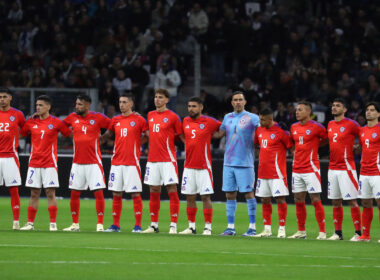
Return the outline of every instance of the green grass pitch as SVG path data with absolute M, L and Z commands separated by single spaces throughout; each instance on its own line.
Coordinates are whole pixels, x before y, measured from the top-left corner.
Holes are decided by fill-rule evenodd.
M 213 236 L 201 236 L 204 221 L 200 202 L 197 217 L 198 236 L 169 235 L 169 213 L 168 202 L 162 202 L 160 214 L 160 233 L 147 235 L 130 233 L 134 222 L 131 200 L 124 200 L 121 222 L 122 233 L 95 233 L 96 222 L 95 200 L 81 200 L 80 221 L 81 233 L 48 232 L 49 223 L 46 199 L 41 199 L 36 219 L 34 232 L 11 231 L 12 222 L 9 198 L 0 198 L 0 279 L 195 279 L 319 279 L 379 279 L 380 275 L 380 231 L 378 211 L 375 207 L 372 227 L 372 241 L 368 243 L 356 243 L 345 241 L 315 241 L 318 230 L 313 207 L 308 207 L 307 229 L 308 240 L 280 240 L 275 238 L 263 239 L 245 238 L 240 236 L 232 237 L 221 237 L 217 235 L 225 229 L 226 223 L 224 203 L 214 203 Z M 57 222 L 59 230 L 71 224 L 71 218 L 68 199 L 58 201 L 58 215 Z M 248 221 L 246 204 L 238 204 L 236 228 L 240 235 L 247 229 Z M 354 233 L 349 208 L 345 207 L 343 229 L 345 240 L 350 239 Z M 295 206 L 289 205 L 288 210 L 287 232 L 288 236 L 296 231 Z M 182 230 L 187 227 L 186 204 L 182 201 L 177 229 Z M 328 237 L 333 233 L 332 212 L 331 207 L 325 207 Z M 108 227 L 112 221 L 111 210 L 112 202 L 107 200 L 104 226 Z M 28 199 L 21 199 L 21 227 L 26 221 Z M 148 202 L 144 200 L 143 228 L 149 225 Z M 272 221 L 273 234 L 277 235 L 277 208 L 274 204 Z M 258 231 L 262 231 L 261 205 L 258 204 Z

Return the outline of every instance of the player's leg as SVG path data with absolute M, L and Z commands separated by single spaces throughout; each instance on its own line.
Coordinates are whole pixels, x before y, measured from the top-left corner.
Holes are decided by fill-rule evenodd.
M 328 169 L 328 199 L 332 200 L 333 210 L 333 220 L 335 231 L 332 236 L 327 239 L 330 240 L 343 240 L 342 231 L 343 213 L 342 200 L 341 183 L 345 183 L 339 181 L 339 177 L 344 176 L 343 171 L 339 170 L 332 170 Z
M 143 205 L 141 196 L 139 192 L 135 192 L 137 193 L 131 193 L 131 196 L 133 201 L 133 205 L 135 220 L 135 225 L 132 231 L 132 232 L 136 233 L 140 233 L 142 232 L 141 223 L 142 217 Z
M 178 170 L 176 162 L 166 162 L 161 164 L 160 165 L 160 172 L 163 179 L 163 183 L 166 187 L 170 202 L 170 219 L 171 221 L 169 229 L 169 234 L 177 234 L 177 224 L 180 206 L 179 196 L 178 198 L 177 184 L 179 183 L 178 176 Z
M 34 230 L 34 223 L 36 214 L 38 209 L 39 199 L 41 193 L 41 189 L 39 188 L 30 188 L 31 192 L 29 204 L 27 211 L 28 211 L 28 221 L 24 226 L 19 229 L 21 230 Z
M 262 207 L 262 214 L 263 218 L 264 228 L 263 232 L 260 233 L 255 236 L 256 237 L 271 237 L 272 235 L 271 227 L 272 207 L 272 200 L 271 202 L 272 197 L 261 197 Z
M 359 184 L 360 188 L 359 192 L 359 196 L 361 199 L 361 203 L 363 208 L 362 211 L 362 227 L 363 231 L 361 236 L 352 241 L 370 241 L 370 230 L 373 217 L 373 201 L 374 195 L 372 177 L 376 176 L 366 176 L 360 175 Z
M 277 238 L 285 238 L 286 236 L 285 225 L 286 227 L 287 209 L 286 196 L 280 196 L 275 198 L 276 200 L 277 205 L 278 209 L 279 227 Z
M 212 226 L 213 210 L 212 206 L 211 197 L 210 195 L 201 195 L 201 197 L 203 204 L 203 211 L 205 223 L 204 231 L 203 231 L 202 235 L 211 235 L 212 233 Z
M 123 166 L 119 165 L 111 165 L 110 173 L 108 183 L 108 190 L 112 191 L 113 197 L 112 210 L 113 224 L 104 232 L 120 232 L 120 220 L 122 209 L 122 198 L 124 189 L 123 187 L 124 183 L 123 176 Z
M 355 231 L 355 233 L 353 237 L 352 236 L 351 241 L 355 241 L 353 240 L 356 239 L 360 236 L 361 236 L 361 215 L 360 208 L 358 204 L 357 199 L 351 199 L 353 200 L 348 200 L 348 203 L 350 207 L 351 213 L 351 215 Z
M 56 188 L 52 187 L 50 188 L 46 188 L 45 190 L 48 201 L 48 209 L 50 221 L 49 230 L 52 231 L 57 231 L 57 226 L 56 222 L 57 214 L 58 206 L 57 208 L 56 193 Z
M 255 196 L 253 191 L 247 193 L 245 193 L 245 196 L 247 204 L 248 213 L 249 221 L 249 225 L 248 230 L 241 236 L 249 236 L 251 237 L 256 235 L 256 214 L 257 204 Z
M 187 205 L 187 209 L 186 209 L 189 225 L 186 229 L 178 233 L 181 234 L 196 234 L 196 217 L 197 211 L 196 198 L 196 194 L 188 194 L 186 195 Z
M 235 226 L 235 214 L 237 206 L 237 200 L 236 202 L 238 186 L 237 188 L 236 178 L 233 167 L 227 166 L 223 166 L 223 184 L 222 189 L 226 195 L 226 206 L 227 224 L 228 222 L 227 229 L 220 235 L 225 236 L 236 235 Z
M 103 170 L 103 166 L 100 164 L 89 164 L 84 166 L 85 178 L 90 190 L 94 192 L 96 207 L 97 220 L 96 231 L 99 232 L 103 232 L 104 230 L 103 222 L 104 218 L 105 204 L 103 190 L 105 187 L 105 179 Z
M 305 226 L 307 214 L 306 209 L 305 200 L 307 192 L 307 190 L 305 182 L 303 178 L 303 174 L 296 173 L 292 173 L 292 188 L 294 196 L 294 199 L 296 207 L 296 214 L 298 227 L 298 231 L 294 234 L 289 237 L 290 238 L 302 239 L 307 237 Z
M 342 228 L 343 218 L 343 210 L 342 199 L 332 199 L 333 213 L 333 221 L 335 230 L 334 234 L 330 237 L 329 236 L 328 240 L 343 240 Z

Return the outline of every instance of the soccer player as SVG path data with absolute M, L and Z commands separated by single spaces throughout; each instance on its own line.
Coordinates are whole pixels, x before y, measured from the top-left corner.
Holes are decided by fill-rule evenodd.
M 105 188 L 105 182 L 99 144 L 99 136 L 101 128 L 106 129 L 110 126 L 110 119 L 102 114 L 90 111 L 91 99 L 88 95 L 78 95 L 75 106 L 76 112 L 71 114 L 64 119 L 65 124 L 73 129 L 74 155 L 73 162 L 70 174 L 69 187 L 71 190 L 71 197 L 70 204 L 73 222 L 72 225 L 64 229 L 64 231 L 80 231 L 79 221 L 80 197 L 81 192 L 88 188 L 93 191 L 96 201 L 96 209 L 98 220 L 96 231 L 104 231 L 103 222 L 105 202 L 102 189 Z
M 170 98 L 169 92 L 165 89 L 156 89 L 154 101 L 157 110 L 148 113 L 149 135 L 149 144 L 148 161 L 146 167 L 144 179 L 144 183 L 150 186 L 150 206 L 151 225 L 142 233 L 159 233 L 158 227 L 160 204 L 161 185 L 167 186 L 166 187 L 170 201 L 170 210 L 171 222 L 169 230 L 170 234 L 177 234 L 177 223 L 180 203 L 177 191 L 178 177 L 178 173 L 176 157 L 176 152 L 174 142 L 176 136 L 183 136 L 183 131 L 181 121 L 178 115 L 166 108 Z
M 186 195 L 187 203 L 187 215 L 190 226 L 179 234 L 196 234 L 196 228 L 195 223 L 197 210 L 196 201 L 196 195 L 200 194 L 203 204 L 203 211 L 205 222 L 205 227 L 202 235 L 211 235 L 212 231 L 211 227 L 213 211 L 210 195 L 214 193 L 213 187 L 212 168 L 211 164 L 212 162 L 210 146 L 213 133 L 219 129 L 221 123 L 213 118 L 202 115 L 203 105 L 201 99 L 197 97 L 192 97 L 188 103 L 188 110 L 189 116 L 183 119 L 183 128 L 185 140 L 186 157 L 182 181 L 181 193 Z
M 291 136 L 295 145 L 292 175 L 292 189 L 296 206 L 296 212 L 298 227 L 298 231 L 288 238 L 306 238 L 305 224 L 307 215 L 305 202 L 306 194 L 309 193 L 310 198 L 315 210 L 315 214 L 319 227 L 319 231 L 318 240 L 322 240 L 326 239 L 325 224 L 325 213 L 320 196 L 321 191 L 320 166 L 318 154 L 318 150 L 319 146 L 327 144 L 327 132 L 323 125 L 315 121 L 311 120 L 312 105 L 306 101 L 302 101 L 298 103 L 296 110 L 296 119 L 299 121 L 291 126 Z
M 20 200 L 18 192 L 18 187 L 21 183 L 20 168 L 17 150 L 19 143 L 19 129 L 25 124 L 25 118 L 22 112 L 10 106 L 12 99 L 12 95 L 10 90 L 6 88 L 1 88 L 0 91 L 0 183 L 5 185 L 8 189 L 11 197 L 11 204 L 13 215 L 13 230 L 20 230 L 19 218 L 20 214 Z
M 355 142 L 355 138 L 359 135 L 360 127 L 358 123 L 348 118 L 345 118 L 347 107 L 344 99 L 336 98 L 333 102 L 331 110 L 334 120 L 330 121 L 327 127 L 330 151 L 330 158 L 328 174 L 328 198 L 332 199 L 333 209 L 333 218 L 335 229 L 335 233 L 327 239 L 332 240 L 343 240 L 342 230 L 343 212 L 342 201 L 346 200 L 351 208 L 351 214 L 355 229 L 355 233 L 351 240 L 353 241 L 361 235 L 361 229 L 360 208 L 357 203 L 358 193 L 358 183 L 355 163 L 354 158 L 353 149 Z
M 34 222 L 38 207 L 39 199 L 42 187 L 44 187 L 48 201 L 48 210 L 50 218 L 50 231 L 57 231 L 56 218 L 58 209 L 55 195 L 55 191 L 59 186 L 57 164 L 57 139 L 59 131 L 65 136 L 69 136 L 72 131 L 59 119 L 50 115 L 51 101 L 50 96 L 42 95 L 36 98 L 36 116 L 28 119 L 19 133 L 24 136 L 31 135 L 31 148 L 28 171 L 25 186 L 30 188 L 31 193 L 28 210 L 28 221 L 26 225 L 19 230 L 34 230 Z
M 125 93 L 120 96 L 119 103 L 121 114 L 113 118 L 107 131 L 104 135 L 105 139 L 115 134 L 115 140 L 114 151 L 108 184 L 108 188 L 113 192 L 113 204 L 112 208 L 113 224 L 105 232 L 120 232 L 120 218 L 122 210 L 122 198 L 123 192 L 130 193 L 133 201 L 135 218 L 135 225 L 132 232 L 141 232 L 141 222 L 143 206 L 140 194 L 142 190 L 140 163 L 141 139 L 144 133 L 148 130 L 148 126 L 146 120 L 138 114 L 134 113 L 132 109 L 134 105 L 133 96 L 129 93 Z
M 262 110 L 259 115 L 260 119 L 260 127 L 257 128 L 254 140 L 255 145 L 260 146 L 258 174 L 258 179 L 256 187 L 256 196 L 261 198 L 263 211 L 264 229 L 262 233 L 256 235 L 255 237 L 272 237 L 271 225 L 272 207 L 271 198 L 274 197 L 277 203 L 279 220 L 278 238 L 286 238 L 286 233 L 285 228 L 287 213 L 287 207 L 286 198 L 289 194 L 287 181 L 286 160 L 286 152 L 293 144 L 289 132 L 283 130 L 273 119 L 273 111 L 267 108 Z
M 380 125 L 378 120 L 380 116 L 380 105 L 376 102 L 371 102 L 366 105 L 365 110 L 367 125 L 361 128 L 360 133 L 360 142 L 362 149 L 362 155 L 359 182 L 360 189 L 359 190 L 359 197 L 361 198 L 363 207 L 362 216 L 363 234 L 354 241 L 370 241 L 370 229 L 373 216 L 373 209 L 372 205 L 374 198 L 379 209 L 379 215 L 380 213 L 380 170 L 379 166 L 380 156 Z
M 226 204 L 226 211 L 228 224 L 227 229 L 220 235 L 227 236 L 236 235 L 235 224 L 235 214 L 237 206 L 237 191 L 244 193 L 247 202 L 249 221 L 249 228 L 242 236 L 252 236 L 256 235 L 256 207 L 257 205 L 253 190 L 254 180 L 254 147 L 253 142 L 255 131 L 259 124 L 259 117 L 255 114 L 250 113 L 244 110 L 247 101 L 243 93 L 239 91 L 233 93 L 231 103 L 233 107 L 234 111 L 225 116 L 217 136 L 220 137 L 226 135 L 226 146 L 224 158 L 223 177 L 223 185 L 222 189 L 226 194 L 227 201 Z

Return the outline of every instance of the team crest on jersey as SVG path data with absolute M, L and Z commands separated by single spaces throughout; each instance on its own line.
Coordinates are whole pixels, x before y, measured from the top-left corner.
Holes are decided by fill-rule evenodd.
M 205 125 L 204 124 L 200 124 L 199 127 L 200 129 L 204 129 L 205 127 Z
M 30 178 L 28 181 L 28 184 L 32 184 L 33 182 L 32 178 L 31 180 Z
M 49 124 L 48 127 L 48 129 L 52 130 L 54 128 L 53 124 Z
M 168 118 L 165 117 L 163 120 L 164 123 L 167 123 L 169 121 Z
M 95 120 L 91 120 L 88 122 L 92 125 L 96 124 L 95 123 Z
M 276 138 L 276 135 L 275 134 L 271 134 L 270 137 L 272 140 Z
M 131 121 L 130 124 L 131 127 L 134 127 L 135 126 L 135 122 L 133 121 Z
M 108 186 L 111 187 L 113 186 L 112 182 L 109 182 Z
M 344 133 L 343 132 L 345 131 L 345 127 L 340 127 L 340 132 Z
M 372 137 L 373 139 L 377 138 L 377 133 L 375 131 L 373 134 L 372 132 Z
M 305 131 L 306 135 L 310 135 L 311 133 L 311 131 L 310 130 L 306 130 L 306 133 Z
M 14 122 L 12 121 L 15 121 L 15 117 L 14 116 L 10 116 L 9 120 L 10 118 L 10 121 Z
M 238 124 L 240 128 L 243 128 L 244 127 L 249 123 L 250 117 L 249 115 L 246 115 L 244 116 L 240 119 L 239 124 Z

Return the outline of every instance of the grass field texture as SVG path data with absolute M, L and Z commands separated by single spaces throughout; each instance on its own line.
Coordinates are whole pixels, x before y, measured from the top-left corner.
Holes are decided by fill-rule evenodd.
M 276 238 L 261 239 L 242 237 L 223 237 L 217 236 L 226 228 L 225 204 L 214 203 L 213 236 L 200 236 L 204 224 L 202 210 L 200 203 L 197 217 L 198 234 L 194 236 L 169 235 L 169 202 L 162 202 L 160 214 L 160 233 L 147 235 L 130 233 L 134 223 L 131 200 L 124 200 L 121 222 L 122 233 L 95 233 L 96 221 L 95 200 L 81 200 L 80 221 L 81 233 L 48 232 L 49 222 L 46 199 L 41 199 L 35 223 L 35 231 L 31 232 L 11 231 L 12 219 L 9 198 L 2 197 L 0 201 L 0 279 L 195 279 L 341 279 L 380 279 L 380 235 L 380 226 L 376 207 L 371 231 L 372 241 L 368 243 L 355 243 L 347 241 L 316 241 L 318 229 L 314 214 L 314 208 L 309 206 L 306 227 L 308 234 L 308 240 L 280 240 Z M 68 199 L 58 201 L 58 215 L 57 222 L 59 230 L 71 224 L 71 218 Z M 239 236 L 247 229 L 248 221 L 246 204 L 238 204 L 236 227 Z M 349 208 L 345 207 L 343 229 L 345 240 L 349 240 L 354 233 Z M 287 235 L 293 234 L 297 230 L 294 205 L 288 205 Z M 182 201 L 177 229 L 182 230 L 187 227 L 186 204 Z M 328 237 L 333 233 L 332 211 L 331 207 L 325 207 Z M 107 200 L 104 226 L 108 227 L 112 222 L 111 210 L 113 201 Z M 28 199 L 21 199 L 21 227 L 27 220 L 27 211 Z M 276 237 L 278 224 L 277 207 L 273 206 L 272 228 Z M 143 229 L 149 225 L 148 202 L 144 200 Z M 258 204 L 258 233 L 263 229 L 261 214 L 261 204 Z

